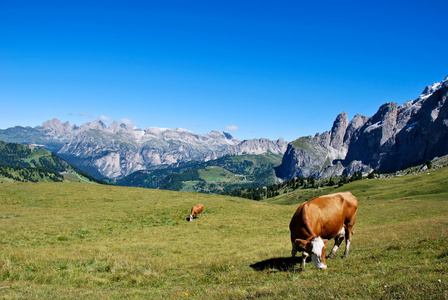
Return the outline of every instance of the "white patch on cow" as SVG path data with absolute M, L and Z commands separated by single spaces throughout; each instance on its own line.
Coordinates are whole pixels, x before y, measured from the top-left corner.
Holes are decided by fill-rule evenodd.
M 307 257 L 309 257 L 309 254 L 307 252 L 303 251 L 302 254 L 302 258 L 301 269 L 303 270 L 305 266 Z
M 191 222 L 193 219 L 193 215 L 190 215 L 189 217 Z
M 311 246 L 312 251 L 311 256 L 313 262 L 318 269 L 324 269 L 328 267 L 323 263 L 322 258 L 322 252 L 324 248 L 325 245 L 322 239 L 323 238 L 318 237 L 311 240 L 311 242 L 312 248 Z
M 335 241 L 340 238 L 344 238 L 345 234 L 345 229 L 343 226 L 342 228 L 339 232 L 335 237 Z M 336 242 L 335 242 L 334 246 L 330 254 L 330 257 L 333 257 L 337 251 L 339 247 Z
M 350 242 L 349 240 L 346 240 L 346 248 L 344 253 L 344 257 L 348 257 L 349 254 Z
M 345 253 L 348 253 L 349 251 L 350 246 L 350 242 L 348 239 L 346 242 L 346 248 Z
M 336 235 L 339 237 L 346 235 L 345 234 L 345 229 L 343 226 L 342 228 L 338 234 Z
M 335 244 L 332 250 L 331 254 L 332 254 L 336 253 L 339 247 Z
M 312 256 L 312 260 L 315 265 L 316 268 L 319 269 L 325 269 L 328 267 L 322 262 L 321 257 L 319 257 L 313 254 Z
M 319 255 L 317 256 L 321 256 L 323 248 L 325 245 L 322 239 L 323 238 L 317 237 L 311 240 L 311 242 L 312 248 L 311 246 L 312 252 L 312 254 Z

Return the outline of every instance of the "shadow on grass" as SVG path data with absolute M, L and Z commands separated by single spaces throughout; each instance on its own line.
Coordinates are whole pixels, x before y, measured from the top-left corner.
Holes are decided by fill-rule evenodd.
M 292 271 L 300 271 L 300 266 L 295 267 L 296 265 L 301 263 L 302 262 L 302 258 L 298 257 L 293 258 L 291 257 L 280 257 L 278 258 L 273 258 L 255 263 L 255 264 L 250 265 L 250 267 L 257 271 L 270 270 L 285 271 L 283 272 Z

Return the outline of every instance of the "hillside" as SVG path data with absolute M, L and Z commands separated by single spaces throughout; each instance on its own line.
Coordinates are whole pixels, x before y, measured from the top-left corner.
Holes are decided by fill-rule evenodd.
M 58 172 L 65 172 L 72 171 L 72 167 L 62 159 L 53 153 L 37 147 L 24 145 L 13 143 L 7 143 L 0 140 L 0 164 L 7 166 L 15 166 L 25 168 L 34 167 L 32 168 L 45 167 Z
M 46 168 L 41 167 L 37 168 L 26 168 L 6 166 L 0 165 L 0 183 L 11 182 L 15 182 L 17 181 L 24 182 L 28 181 L 33 182 L 60 182 L 64 181 L 64 176 L 57 172 L 53 170 Z
M 220 193 L 224 191 L 228 191 L 242 187 L 259 186 L 276 183 L 276 178 L 272 168 L 280 164 L 282 156 L 278 154 L 268 152 L 264 154 L 252 155 L 227 156 L 219 159 L 213 160 L 203 163 L 191 164 L 177 168 L 171 168 L 148 171 L 142 171 L 136 172 L 118 181 L 116 185 L 164 189 L 168 190 L 201 192 L 212 193 Z
M 93 178 L 87 173 L 68 163 L 53 153 L 41 148 L 13 143 L 6 143 L 0 140 L 0 182 L 26 181 L 37 182 L 49 182 L 75 181 L 105 183 Z
M 404 196 L 416 194 L 416 189 L 408 187 L 413 186 L 412 182 L 422 181 L 417 185 L 428 189 L 428 193 L 432 191 L 434 186 L 441 185 L 440 193 L 445 193 L 442 191 L 448 187 L 448 155 L 429 161 L 425 164 L 405 169 L 394 173 L 377 175 L 373 178 L 358 178 L 349 184 L 350 190 L 358 195 L 362 195 L 363 193 L 376 194 L 374 190 L 379 186 L 390 194 L 400 194 Z M 287 205 L 292 204 L 298 204 L 318 196 L 346 190 L 345 185 L 339 186 L 336 184 L 332 186 L 328 186 L 328 180 L 316 180 L 317 188 L 304 189 L 299 187 L 293 190 L 287 186 L 282 190 L 280 195 L 262 200 L 264 202 Z M 332 179 L 337 183 L 343 179 L 335 177 Z M 437 174 L 436 179 L 430 174 Z M 418 191 L 423 193 L 423 188 Z
M 316 299 L 337 298 L 360 299 L 443 299 L 448 291 L 448 194 L 447 169 L 439 169 L 418 175 L 354 182 L 335 191 L 350 190 L 359 198 L 360 205 L 349 258 L 328 260 L 328 270 L 317 270 L 309 262 L 303 272 L 298 272 L 299 260 L 291 261 L 288 223 L 299 204 L 279 205 L 223 196 L 100 185 L 90 185 L 74 183 L 13 183 L 0 185 L 0 239 L 3 243 L 0 255 L 0 298 L 10 299 L 23 298 L 128 298 L 137 299 L 158 298 L 183 299 L 190 297 L 201 299 L 240 299 L 257 298 L 276 299 L 295 298 Z M 186 222 L 191 206 L 198 203 L 205 204 L 204 216 L 191 222 Z

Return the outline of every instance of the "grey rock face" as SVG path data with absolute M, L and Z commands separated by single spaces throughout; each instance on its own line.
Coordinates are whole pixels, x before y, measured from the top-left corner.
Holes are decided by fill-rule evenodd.
M 346 112 L 345 111 L 339 115 L 338 116 L 334 122 L 331 131 L 330 147 L 331 146 L 336 149 L 341 149 L 343 145 L 344 141 L 344 137 L 348 126 L 348 117 Z
M 357 133 L 358 129 L 362 127 L 369 119 L 368 117 L 358 114 L 355 115 L 355 116 L 350 122 L 347 128 L 344 138 L 344 147 L 347 148 L 351 141 L 353 136 Z
M 350 162 L 356 160 L 362 161 L 364 165 L 369 165 L 375 168 L 380 165 L 384 155 L 384 153 L 389 153 L 395 151 L 394 133 L 397 120 L 397 103 L 391 102 L 381 106 L 377 113 L 366 122 L 362 127 L 357 130 L 350 141 L 347 155 L 345 160 Z
M 376 114 L 369 118 L 358 114 L 347 124 L 345 113 L 340 114 L 336 119 L 330 133 L 317 134 L 314 139 L 305 144 L 302 137 L 291 143 L 286 152 L 281 166 L 276 169 L 278 176 L 287 179 L 297 176 L 304 176 L 327 177 L 344 173 L 351 175 L 356 171 L 369 172 L 373 169 L 377 169 L 383 172 L 392 172 L 425 162 L 439 156 L 448 155 L 448 75 L 442 82 L 426 87 L 420 97 L 415 100 L 407 102 L 400 106 L 393 102 L 387 103 L 381 106 Z
M 260 138 L 262 139 L 245 140 L 235 145 L 227 147 L 223 152 L 224 155 L 233 155 L 256 154 L 260 154 L 264 153 L 269 152 L 277 154 L 284 154 L 287 148 L 288 144 L 282 137 L 276 141 L 272 141 L 264 138 Z

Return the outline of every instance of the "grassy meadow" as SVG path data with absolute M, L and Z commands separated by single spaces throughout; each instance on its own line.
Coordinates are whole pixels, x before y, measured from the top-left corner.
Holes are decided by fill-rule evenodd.
M 334 260 L 327 260 L 328 270 L 316 270 L 312 262 L 308 262 L 304 271 L 298 270 L 300 259 L 290 260 L 289 222 L 299 203 L 309 196 L 297 194 L 280 196 L 271 203 L 214 195 L 75 183 L 0 183 L 0 299 L 39 299 L 56 298 L 121 299 L 157 298 L 172 299 L 300 299 L 448 299 L 448 167 L 419 175 L 357 181 L 327 192 L 350 190 L 359 200 L 359 211 L 349 258 L 342 259 L 343 246 Z M 203 217 L 190 222 L 185 221 L 193 204 L 203 203 L 205 208 Z

